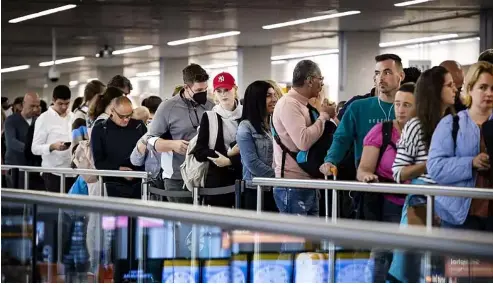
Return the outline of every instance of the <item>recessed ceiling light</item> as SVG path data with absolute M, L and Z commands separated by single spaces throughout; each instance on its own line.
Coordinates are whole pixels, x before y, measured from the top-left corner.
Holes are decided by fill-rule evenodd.
M 264 27 L 261 28 L 266 29 L 272 29 L 302 24 L 317 21 L 325 20 L 335 18 L 359 14 L 362 12 L 355 10 L 354 11 L 350 11 L 344 12 L 325 15 L 312 17 L 303 19 L 296 20 L 280 23 L 262 26 Z
M 179 40 L 173 41 L 168 42 L 167 44 L 171 46 L 181 45 L 184 44 L 196 42 L 209 40 L 226 37 L 239 35 L 241 31 L 232 31 L 228 32 L 215 34 L 211 34 L 209 35 L 196 37 Z
M 35 13 L 20 17 L 9 20 L 9 23 L 17 23 L 35 18 L 55 13 L 75 8 L 78 5 L 71 4 L 70 5 L 66 5 L 59 7 L 42 11 L 40 12 Z
M 136 77 L 143 77 L 154 76 L 158 76 L 160 73 L 160 71 L 149 71 L 147 72 L 141 72 L 136 74 Z
M 238 62 L 230 62 L 228 63 L 213 64 L 201 66 L 205 69 L 218 69 L 232 67 L 238 66 Z
M 70 87 L 74 87 L 79 84 L 79 81 L 75 80 L 74 81 L 70 81 L 69 84 Z
M 130 48 L 118 50 L 113 51 L 112 55 L 117 55 L 121 54 L 137 52 L 142 51 L 148 50 L 153 48 L 153 45 L 143 45 L 145 46 L 141 46 Z
M 84 60 L 86 58 L 83 56 L 79 56 L 81 57 L 75 57 L 62 59 L 58 59 L 56 60 L 56 64 L 61 64 L 73 62 Z M 44 67 L 48 66 L 52 66 L 53 65 L 53 61 L 49 61 L 47 62 L 43 62 L 39 63 L 39 66 Z
M 21 70 L 29 69 L 30 67 L 30 65 L 21 65 L 19 66 L 15 66 L 6 68 L 2 68 L 0 73 L 4 73 L 13 72 Z
M 389 42 L 380 43 L 379 46 L 382 47 L 390 47 L 404 45 L 412 44 L 429 42 L 433 41 L 437 41 L 455 38 L 459 37 L 459 35 L 457 34 L 444 34 L 446 35 L 441 35 L 425 37 L 417 38 L 406 40 L 404 40 Z
M 271 64 L 274 65 L 280 65 L 285 64 L 289 61 L 285 60 L 274 60 L 276 61 L 271 61 Z
M 427 2 L 432 1 L 430 0 L 415 0 L 411 1 L 407 1 L 394 4 L 394 6 L 399 7 L 401 7 L 413 5 Z
M 309 52 L 294 54 L 281 55 L 277 56 L 272 56 L 271 59 L 273 61 L 286 60 L 290 59 L 303 58 L 318 56 L 331 54 L 335 54 L 339 52 L 339 49 L 327 49 L 329 50 L 325 50 Z

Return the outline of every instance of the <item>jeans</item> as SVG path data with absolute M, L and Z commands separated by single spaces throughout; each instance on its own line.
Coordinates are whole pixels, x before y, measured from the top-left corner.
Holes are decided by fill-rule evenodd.
M 184 184 L 183 180 L 165 179 L 164 182 L 164 186 L 165 190 L 176 191 L 188 191 L 188 189 L 184 188 Z M 193 203 L 193 199 L 192 198 L 180 197 L 168 197 L 168 201 L 170 202 L 181 203 L 191 204 Z
M 273 190 L 275 202 L 280 212 L 281 213 L 298 215 L 299 216 L 319 216 L 319 202 L 320 194 L 319 190 L 288 188 L 278 188 L 278 187 Z M 281 252 L 299 252 L 305 250 L 305 243 L 294 243 L 291 242 L 287 243 L 283 243 L 281 247 Z
M 385 249 L 375 249 L 371 251 L 372 258 L 374 260 L 373 283 L 382 283 L 386 282 L 389 269 L 392 262 L 393 256 L 393 251 Z M 382 215 L 382 221 L 392 223 L 400 223 L 401 219 L 402 211 L 403 206 L 394 203 L 386 199 L 383 200 Z
M 305 189 L 287 188 L 283 188 L 275 187 L 274 190 L 274 198 L 277 206 L 280 212 L 283 213 L 299 215 L 304 216 L 319 216 L 319 205 L 318 200 L 320 195 L 319 190 Z
M 446 222 L 442 220 L 441 223 L 441 228 L 460 229 L 473 230 L 480 231 L 493 232 L 493 216 L 485 217 L 471 216 L 469 215 L 466 219 L 464 223 L 461 225 L 454 225 Z

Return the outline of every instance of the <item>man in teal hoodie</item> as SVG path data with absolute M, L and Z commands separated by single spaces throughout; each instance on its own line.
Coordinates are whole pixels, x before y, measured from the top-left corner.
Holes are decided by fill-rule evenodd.
M 376 82 L 379 96 L 358 100 L 351 104 L 347 110 L 334 135 L 332 144 L 325 158 L 325 162 L 320 168 L 321 172 L 326 175 L 331 175 L 331 169 L 336 168 L 350 149 L 351 145 L 354 145 L 355 163 L 357 168 L 362 154 L 364 138 L 374 125 L 381 122 L 395 119 L 395 114 L 393 104 L 395 95 L 405 75 L 400 57 L 394 54 L 383 54 L 375 57 L 376 64 L 375 71 Z

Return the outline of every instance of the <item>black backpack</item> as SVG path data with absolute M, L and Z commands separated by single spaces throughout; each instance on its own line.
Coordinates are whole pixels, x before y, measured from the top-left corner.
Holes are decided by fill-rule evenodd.
M 391 141 L 392 137 L 393 123 L 393 121 L 384 121 L 382 125 L 382 144 L 380 148 L 379 156 L 377 162 L 377 166 L 379 165 L 382 158 L 388 146 L 390 146 L 396 150 L 397 150 L 395 143 Z
M 337 126 L 330 121 L 325 121 L 324 131 L 321 137 L 312 146 L 308 151 L 292 152 L 283 144 L 271 120 L 271 126 L 273 137 L 282 150 L 281 174 L 281 178 L 284 178 L 284 172 L 286 157 L 287 153 L 297 162 L 301 169 L 313 178 L 320 179 L 324 177 L 319 168 L 324 163 L 324 159 L 332 143 L 333 135 Z M 309 110 L 311 122 L 313 125 L 319 116 L 318 110 L 309 104 L 307 106 Z

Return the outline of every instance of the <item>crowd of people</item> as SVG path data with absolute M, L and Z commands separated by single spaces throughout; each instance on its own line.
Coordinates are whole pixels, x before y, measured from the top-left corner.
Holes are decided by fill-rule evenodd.
M 149 173 L 151 186 L 162 191 L 191 191 L 193 187 L 216 188 L 233 186 L 237 180 L 245 180 L 246 187 L 242 197 L 243 209 L 257 209 L 256 194 L 251 182 L 254 177 L 313 179 L 336 175 L 338 179 L 366 182 L 403 183 L 489 188 L 493 188 L 493 172 L 490 158 L 493 154 L 493 50 L 487 50 L 469 67 L 465 77 L 460 63 L 450 60 L 422 72 L 415 68 L 403 68 L 400 56 L 393 54 L 382 54 L 375 57 L 374 85 L 367 94 L 336 104 L 321 96 L 325 80 L 318 65 L 310 60 L 302 60 L 294 68 L 291 88 L 285 95 L 273 80 L 259 80 L 251 83 L 244 91 L 238 89 L 235 78 L 224 71 L 213 78 L 213 98 L 208 97 L 209 74 L 198 64 L 190 64 L 183 69 L 183 84 L 165 101 L 153 96 L 144 100 L 141 106 L 134 106 L 126 96 L 133 90 L 128 78 L 117 75 L 106 85 L 98 80 L 87 83 L 83 98 L 78 98 L 69 111 L 72 95 L 68 86 L 60 85 L 53 90 L 53 105 L 43 110 L 37 93 L 27 93 L 21 101 L 11 106 L 2 98 L 2 115 L 8 115 L 2 128 L 6 141 L 4 164 L 64 168 L 73 167 L 103 170 L 144 171 Z M 350 199 L 342 200 L 342 215 L 358 219 L 417 225 L 425 225 L 426 199 L 420 195 L 354 193 Z M 435 210 L 437 226 L 493 232 L 493 201 L 437 196 Z M 290 214 L 320 216 L 320 191 L 278 187 L 264 193 L 262 210 Z M 412 261 L 413 256 L 389 251 L 375 252 L 374 282 L 397 281 L 418 281 L 416 273 L 403 263 Z M 107 196 L 141 198 L 141 181 L 130 177 L 103 178 Z M 66 177 L 66 191 L 95 195 L 102 195 L 95 176 Z M 60 192 L 60 178 L 56 173 L 44 172 L 41 177 L 30 174 L 29 188 Z M 204 197 L 203 203 L 214 206 L 231 207 L 235 205 L 235 193 Z M 23 188 L 24 178 L 22 172 L 11 170 L 8 175 L 8 187 Z M 193 199 L 186 197 L 167 197 L 168 202 L 191 203 Z

